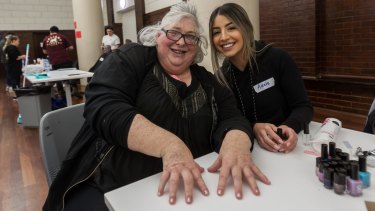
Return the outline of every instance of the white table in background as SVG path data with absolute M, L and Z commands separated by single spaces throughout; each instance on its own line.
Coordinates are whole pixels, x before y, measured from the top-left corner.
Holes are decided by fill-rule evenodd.
M 65 95 L 66 93 L 67 106 L 73 105 L 72 104 L 71 93 L 69 80 L 80 79 L 91 77 L 93 76 L 93 73 L 91 72 L 73 69 L 63 69 L 59 70 L 55 70 L 47 72 L 48 77 L 44 78 L 38 78 L 33 74 L 26 74 L 24 75 L 28 81 L 29 81 L 34 84 L 37 83 L 45 83 L 50 82 L 50 83 L 54 82 L 63 81 L 64 85 Z
M 157 211 L 225 211 L 229 210 L 242 211 L 254 210 L 255 211 L 269 211 L 273 210 L 284 211 L 334 211 L 338 210 L 343 211 L 367 211 L 365 201 L 375 201 L 375 169 L 367 167 L 371 175 L 371 179 L 373 183 L 371 187 L 363 190 L 363 195 L 359 197 L 352 197 L 347 194 L 341 195 L 335 194 L 333 190 L 329 190 L 324 187 L 315 174 L 315 156 L 303 152 L 310 147 L 303 145 L 301 139 L 295 150 L 288 154 L 274 153 L 261 149 L 256 143 L 253 153 L 253 158 L 256 163 L 271 181 L 272 185 L 268 186 L 260 182 L 258 184 L 261 192 L 261 196 L 254 196 L 246 185 L 243 188 L 244 196 L 242 200 L 237 200 L 234 195 L 233 186 L 229 185 L 226 190 L 224 196 L 218 196 L 216 193 L 218 178 L 218 174 L 213 174 L 205 170 L 203 177 L 210 191 L 210 195 L 207 197 L 203 196 L 196 188 L 194 192 L 193 204 L 185 204 L 183 190 L 181 185 L 178 194 L 176 205 L 169 205 L 168 200 L 168 190 L 161 198 L 156 195 L 160 177 L 160 173 L 119 188 L 105 194 L 105 202 L 111 211 L 129 210 L 146 211 L 152 210 Z M 368 134 L 343 128 L 338 136 L 336 140 L 336 146 L 347 152 L 351 151 L 342 142 L 347 141 L 351 144 L 353 148 L 362 147 L 363 150 L 375 149 L 375 135 Z M 217 153 L 212 153 L 197 159 L 198 163 L 205 168 L 209 167 L 217 157 Z M 310 126 L 311 135 L 315 133 L 319 127 L 321 123 L 312 122 Z

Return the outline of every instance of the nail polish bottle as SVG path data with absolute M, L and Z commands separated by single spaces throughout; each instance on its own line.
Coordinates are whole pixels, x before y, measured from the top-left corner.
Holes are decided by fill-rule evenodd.
M 321 161 L 328 161 L 328 145 L 326 144 L 321 144 Z
M 321 157 L 316 157 L 316 158 L 315 173 L 317 177 L 318 175 L 319 169 Z
M 334 142 L 329 142 L 329 155 L 328 156 L 331 160 L 331 158 L 335 157 L 335 155 L 336 143 Z
M 370 186 L 371 182 L 371 176 L 370 172 L 367 172 L 367 168 L 366 167 L 367 163 L 366 160 L 366 156 L 365 156 L 361 155 L 363 156 L 358 156 L 359 168 L 359 177 L 362 182 L 362 188 L 366 188 Z
M 334 169 L 330 167 L 325 169 L 324 170 L 324 180 L 323 184 L 324 182 L 324 187 L 328 189 L 332 189 L 333 187 L 333 179 Z
M 309 124 L 307 123 L 304 124 L 303 137 L 303 144 L 306 146 L 310 145 L 311 136 L 309 130 Z
M 359 180 L 358 170 L 359 168 L 358 164 L 353 164 L 352 162 L 350 169 L 351 169 L 349 178 L 347 180 L 347 186 L 346 188 L 349 195 L 354 196 L 361 196 L 362 194 L 362 182 L 363 181 Z
M 339 195 L 344 194 L 344 193 L 346 189 L 346 174 L 341 173 L 339 172 L 335 172 L 334 175 L 334 180 L 333 184 L 334 192 Z
M 277 128 L 277 132 L 276 132 L 279 137 L 284 141 L 285 141 L 283 134 L 282 128 Z
M 341 153 L 342 153 L 342 149 L 338 148 L 335 149 L 335 154 L 337 155 Z
M 341 152 L 339 155 L 343 161 L 348 161 L 349 159 L 349 154 L 345 152 Z
M 329 164 L 327 163 L 325 163 L 321 162 L 319 166 L 319 168 L 318 177 L 320 182 L 324 183 L 324 170 L 328 168 L 329 168 Z

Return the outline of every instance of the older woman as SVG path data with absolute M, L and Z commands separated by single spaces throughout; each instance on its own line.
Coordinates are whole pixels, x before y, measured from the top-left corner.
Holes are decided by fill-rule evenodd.
M 201 48 L 203 39 L 201 28 L 197 20 L 195 8 L 187 3 L 182 3 L 172 7 L 160 23 L 144 28 L 140 33 L 140 40 L 143 44 L 128 44 L 113 53 L 99 66 L 86 91 L 87 100 L 84 114 L 86 122 L 74 141 L 61 170 L 52 185 L 44 209 L 48 210 L 65 208 L 69 210 L 93 209 L 98 207 L 105 209 L 103 193 L 162 171 L 157 195 L 162 195 L 167 182 L 169 186 L 169 203 L 174 205 L 179 181 L 184 184 L 186 203 L 192 203 L 194 186 L 198 187 L 204 196 L 210 194 L 201 175 L 204 169 L 193 160 L 214 150 L 220 152 L 216 161 L 208 170 L 215 173 L 220 167 L 220 177 L 217 190 L 218 195 L 224 194 L 227 179 L 233 176 L 236 198 L 242 198 L 242 180 L 249 184 L 255 195 L 260 194 L 254 178 L 257 178 L 269 185 L 268 180 L 255 165 L 251 158 L 252 143 L 249 137 L 250 131 L 249 124 L 236 107 L 231 91 L 217 83 L 212 74 L 196 64 L 202 59 Z

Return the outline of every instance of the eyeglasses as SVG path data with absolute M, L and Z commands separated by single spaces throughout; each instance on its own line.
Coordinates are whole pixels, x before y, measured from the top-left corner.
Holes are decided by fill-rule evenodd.
M 162 31 L 166 33 L 166 37 L 171 40 L 173 41 L 177 41 L 181 39 L 183 37 L 186 44 L 191 45 L 197 45 L 200 40 L 200 38 L 194 35 L 190 34 L 182 34 L 181 32 L 174 30 L 168 30 L 162 29 Z

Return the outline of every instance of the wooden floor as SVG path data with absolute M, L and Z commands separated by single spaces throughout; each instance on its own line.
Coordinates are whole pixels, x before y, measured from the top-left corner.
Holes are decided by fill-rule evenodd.
M 38 128 L 25 128 L 18 124 L 17 125 L 18 107 L 17 101 L 13 100 L 14 94 L 10 94 L 5 91 L 4 77 L 1 74 L 0 81 L 0 211 L 40 211 L 47 195 L 48 187 L 40 152 L 39 141 L 39 133 Z M 73 98 L 73 104 L 82 102 L 82 100 Z
M 40 152 L 39 143 L 39 133 L 37 128 L 25 128 L 17 124 L 18 107 L 17 102 L 12 99 L 12 96 L 5 92 L 4 78 L 0 76 L 0 210 L 9 211 L 39 211 L 43 205 L 48 189 Z M 366 117 L 337 112 L 330 110 L 315 108 L 315 113 L 314 120 L 320 122 L 326 117 L 335 117 L 342 120 L 344 127 L 358 130 L 362 130 L 364 123 Z M 80 100 L 74 99 L 73 103 L 80 103 Z

